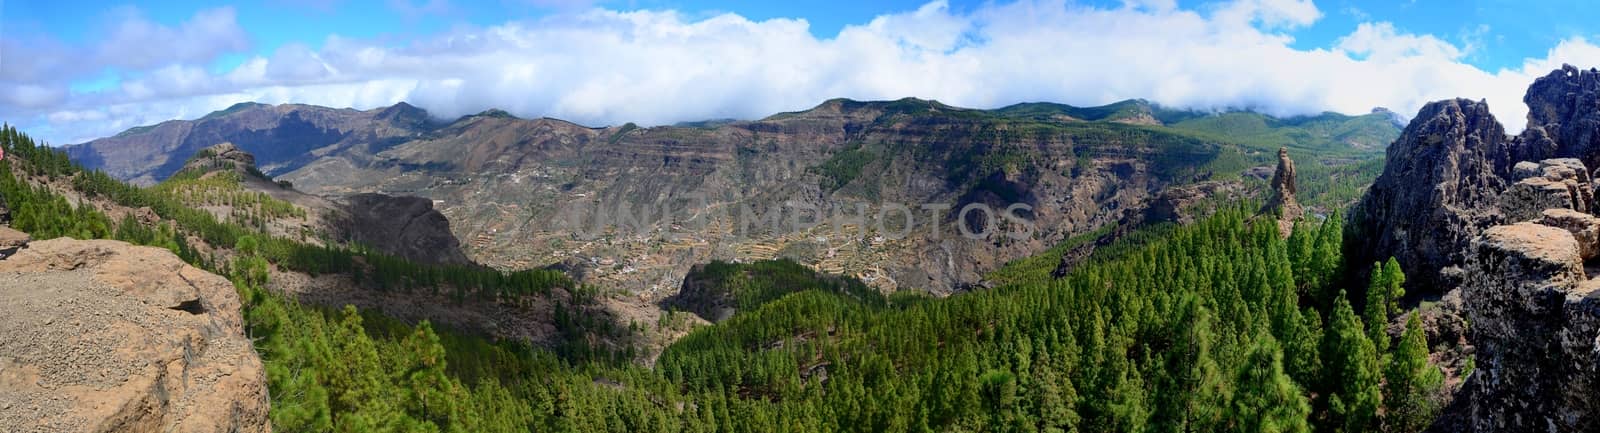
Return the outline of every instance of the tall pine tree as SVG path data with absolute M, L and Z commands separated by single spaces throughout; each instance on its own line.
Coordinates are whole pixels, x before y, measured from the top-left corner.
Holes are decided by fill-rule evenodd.
M 1327 422 L 1324 426 L 1328 431 L 1353 433 L 1369 431 L 1376 426 L 1376 416 L 1381 396 L 1379 386 L 1380 372 L 1376 349 L 1366 334 L 1362 322 L 1355 314 L 1342 289 L 1334 299 L 1334 305 L 1322 342 L 1323 379 L 1321 393 L 1323 404 L 1319 405 L 1327 411 Z
M 1439 407 L 1433 397 L 1442 383 L 1443 377 L 1439 369 L 1429 363 L 1427 344 L 1417 313 L 1413 312 L 1408 317 L 1405 330 L 1385 369 L 1384 398 L 1386 408 L 1383 419 L 1386 431 L 1393 433 L 1413 433 L 1421 431 L 1427 427 L 1438 413 Z
M 1283 356 L 1275 340 L 1270 336 L 1261 336 L 1251 349 L 1244 362 L 1237 369 L 1233 377 L 1236 388 L 1227 407 L 1227 420 L 1219 430 L 1226 432 L 1249 433 L 1306 433 L 1310 431 L 1308 420 L 1311 409 L 1305 397 L 1285 372 L 1282 364 Z

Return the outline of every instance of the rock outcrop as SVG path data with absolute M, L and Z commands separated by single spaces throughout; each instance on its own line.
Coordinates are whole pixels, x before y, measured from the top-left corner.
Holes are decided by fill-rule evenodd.
M 349 231 L 351 240 L 402 257 L 424 263 L 445 264 L 467 264 L 471 261 L 462 253 L 459 243 L 450 230 L 450 222 L 443 214 L 434 209 L 432 200 L 416 197 L 368 193 L 354 195 L 340 200 L 349 218 L 342 223 Z
M 1233 181 L 1204 181 L 1188 185 L 1170 187 L 1161 191 L 1155 198 L 1146 210 L 1145 221 L 1169 221 L 1181 224 L 1189 224 L 1215 210 L 1213 206 L 1203 206 L 1207 201 L 1224 202 L 1239 199 L 1244 196 L 1243 185 Z
M 1304 210 L 1298 203 L 1296 199 L 1296 173 L 1294 163 L 1289 157 L 1287 147 L 1280 147 L 1278 154 L 1279 160 L 1277 168 L 1271 179 L 1271 189 L 1269 196 L 1260 213 L 1276 215 L 1280 236 L 1288 237 L 1293 228 L 1294 223 L 1304 215 Z
M 1570 65 L 1563 65 L 1562 68 L 1536 80 L 1529 88 L 1523 99 L 1529 109 L 1528 124 L 1521 136 L 1522 145 L 1509 155 L 1519 161 L 1535 161 L 1549 158 L 1568 157 L 1580 158 L 1587 167 L 1600 167 L 1600 69 L 1580 70 Z
M 1431 345 L 1460 343 L 1461 323 L 1467 324 L 1465 352 L 1474 354 L 1476 367 L 1435 430 L 1486 432 L 1590 432 L 1600 421 L 1600 316 L 1599 282 L 1585 263 L 1600 258 L 1600 217 L 1596 217 L 1595 183 L 1588 168 L 1600 161 L 1600 73 L 1567 67 L 1537 81 L 1528 93 L 1529 127 L 1517 138 L 1507 137 L 1482 103 L 1460 100 L 1435 102 L 1426 106 L 1389 150 L 1386 169 L 1352 213 L 1346 240 L 1346 259 L 1358 267 L 1393 254 L 1406 270 L 1411 293 L 1437 293 L 1459 287 L 1460 308 L 1438 308 L 1428 326 Z M 1457 310 L 1463 320 L 1452 319 Z
M 8 227 L 0 227 L 0 259 L 3 259 L 15 253 L 31 241 L 31 237 L 27 234 L 12 229 Z
M 1600 296 L 1594 296 L 1600 281 L 1587 278 L 1583 263 L 1584 252 L 1597 249 L 1597 239 L 1591 236 L 1580 239 L 1573 236 L 1574 232 L 1593 233 L 1600 231 L 1600 219 L 1571 219 L 1570 210 L 1559 210 L 1545 215 L 1562 224 L 1581 220 L 1583 227 L 1554 227 L 1528 221 L 1489 229 L 1473 242 L 1463 294 L 1466 315 L 1471 327 L 1471 338 L 1477 350 L 1475 371 L 1467 383 L 1466 430 L 1481 432 L 1569 432 L 1590 431 L 1600 423 L 1600 393 L 1596 393 L 1600 340 Z
M 1502 216 L 1494 204 L 1505 187 L 1505 179 L 1496 173 L 1498 165 L 1512 165 L 1500 159 L 1510 145 L 1503 128 L 1490 113 L 1486 103 L 1457 99 L 1428 103 L 1388 150 L 1384 171 L 1351 213 L 1346 238 L 1346 261 L 1358 268 L 1394 256 L 1405 270 L 1414 293 L 1441 291 L 1456 284 L 1458 266 L 1464 262 L 1472 239 L 1484 229 L 1502 221 Z
M 241 171 L 252 170 L 256 169 L 256 160 L 253 154 L 246 152 L 230 142 L 224 142 L 200 150 L 194 157 L 188 160 L 180 171 L 193 170 L 201 171 L 224 170 L 236 170 Z
M 229 172 L 237 174 L 242 188 L 262 193 L 304 209 L 310 217 L 304 219 L 289 217 L 277 224 L 268 224 L 269 231 L 280 236 L 297 236 L 305 229 L 326 234 L 337 242 L 354 241 L 385 253 L 421 263 L 466 265 L 472 263 L 462 251 L 458 239 L 451 233 L 449 219 L 433 208 L 433 201 L 424 198 L 371 193 L 354 195 L 333 200 L 303 193 L 286 184 L 279 183 L 261 173 L 255 165 L 256 157 L 231 143 L 227 142 L 204 148 L 187 161 L 180 172 L 194 172 L 206 177 L 216 172 Z
M 0 305 L 6 306 L 0 317 L 0 430 L 26 432 L 126 431 L 147 432 L 270 432 L 266 381 L 262 363 L 243 332 L 239 297 L 228 280 L 189 266 L 165 249 L 135 246 L 115 241 L 80 241 L 63 238 L 31 243 L 0 262 Z
M 1511 175 L 1514 182 L 1500 197 L 1500 210 L 1507 221 L 1525 221 L 1538 218 L 1545 209 L 1558 208 L 1590 213 L 1594 205 L 1594 185 L 1584 164 L 1575 158 L 1546 159 L 1536 164 L 1530 161 L 1519 162 L 1513 166 Z

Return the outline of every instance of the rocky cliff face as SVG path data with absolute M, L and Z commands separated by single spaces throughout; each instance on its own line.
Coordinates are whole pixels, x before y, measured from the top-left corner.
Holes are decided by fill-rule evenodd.
M 9 431 L 178 432 L 270 432 L 266 381 L 261 363 L 243 330 L 238 296 L 228 280 L 189 266 L 165 249 L 138 247 L 116 241 L 80 241 L 64 238 L 33 242 L 0 261 L 0 305 L 6 305 L 6 314 L 0 314 L 0 429 Z
M 351 240 L 397 256 L 411 259 L 422 263 L 465 264 L 472 262 L 460 251 L 459 241 L 450 233 L 450 222 L 445 216 L 433 208 L 433 201 L 424 198 L 367 193 L 354 195 L 340 199 L 348 218 L 342 224 L 349 233 Z
M 1352 214 L 1346 254 L 1356 267 L 1391 254 L 1400 260 L 1414 291 L 1427 292 L 1459 288 L 1460 311 L 1477 367 L 1435 430 L 1486 432 L 1590 432 L 1600 420 L 1600 321 L 1600 279 L 1595 279 L 1594 260 L 1600 257 L 1600 217 L 1596 217 L 1595 183 L 1585 162 L 1600 159 L 1600 114 L 1596 104 L 1600 73 L 1567 67 L 1538 80 L 1528 92 L 1530 127 L 1518 138 L 1507 137 L 1481 103 L 1459 100 L 1429 103 L 1389 150 L 1386 169 Z M 1455 325 L 1435 323 L 1429 339 L 1453 340 Z
M 1346 244 L 1353 265 L 1366 266 L 1383 253 L 1393 254 L 1410 274 L 1421 274 L 1407 282 L 1420 292 L 1443 292 L 1458 284 L 1455 271 L 1466 259 L 1455 252 L 1467 251 L 1466 240 L 1499 221 L 1520 221 L 1535 218 L 1546 208 L 1558 207 L 1582 210 L 1595 206 L 1592 188 L 1577 187 L 1592 184 L 1592 176 L 1581 168 L 1600 165 L 1600 70 L 1564 67 L 1534 81 L 1523 98 L 1530 110 L 1527 127 L 1521 135 L 1509 138 L 1481 104 L 1463 100 L 1434 102 L 1423 109 L 1389 151 L 1386 170 L 1351 216 Z
M 1504 220 L 1496 205 L 1507 181 L 1497 174 L 1497 167 L 1513 165 L 1503 158 L 1511 144 L 1502 127 L 1489 112 L 1486 103 L 1458 99 L 1434 102 L 1426 105 L 1388 150 L 1386 168 L 1351 213 L 1346 240 L 1347 262 L 1358 269 L 1393 255 L 1406 271 L 1408 285 L 1428 291 L 1456 286 L 1472 239 L 1484 229 Z

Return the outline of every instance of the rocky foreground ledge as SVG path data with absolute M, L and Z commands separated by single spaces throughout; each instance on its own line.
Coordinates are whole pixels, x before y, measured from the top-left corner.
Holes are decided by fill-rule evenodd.
M 1465 430 L 1484 432 L 1568 432 L 1591 431 L 1600 421 L 1600 351 L 1600 280 L 1585 264 L 1600 256 L 1600 218 L 1592 215 L 1593 185 L 1581 160 L 1565 159 L 1517 164 L 1518 186 L 1502 197 L 1502 213 L 1523 221 L 1489 228 L 1473 241 L 1462 287 L 1466 318 L 1471 324 L 1472 339 L 1477 350 L 1477 369 L 1465 388 L 1469 401 Z M 1535 214 L 1535 205 L 1550 206 Z
M 269 432 L 268 397 L 262 363 L 243 332 L 239 297 L 226 279 L 190 266 L 166 250 L 112 241 L 82 241 L 66 239 L 26 242 L 26 236 L 0 226 L 0 239 L 20 240 L 14 253 L 0 253 L 0 390 L 0 431 L 16 432 Z

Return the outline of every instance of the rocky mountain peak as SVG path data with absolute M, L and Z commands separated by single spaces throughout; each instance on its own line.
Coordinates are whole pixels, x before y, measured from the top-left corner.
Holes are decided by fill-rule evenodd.
M 391 106 L 382 109 L 376 114 L 375 119 L 379 120 L 405 122 L 420 122 L 429 120 L 429 115 L 426 110 L 412 105 L 402 101 Z
M 1409 284 L 1425 292 L 1453 286 L 1460 270 L 1453 268 L 1464 262 L 1471 239 L 1484 229 L 1502 221 L 1499 209 L 1485 203 L 1496 203 L 1507 182 L 1497 173 L 1497 166 L 1512 166 L 1506 158 L 1509 139 L 1484 102 L 1461 99 L 1435 101 L 1424 106 L 1388 150 L 1384 171 L 1351 213 L 1349 228 L 1356 235 L 1346 236 L 1350 262 L 1357 270 L 1393 255 L 1407 272 Z

